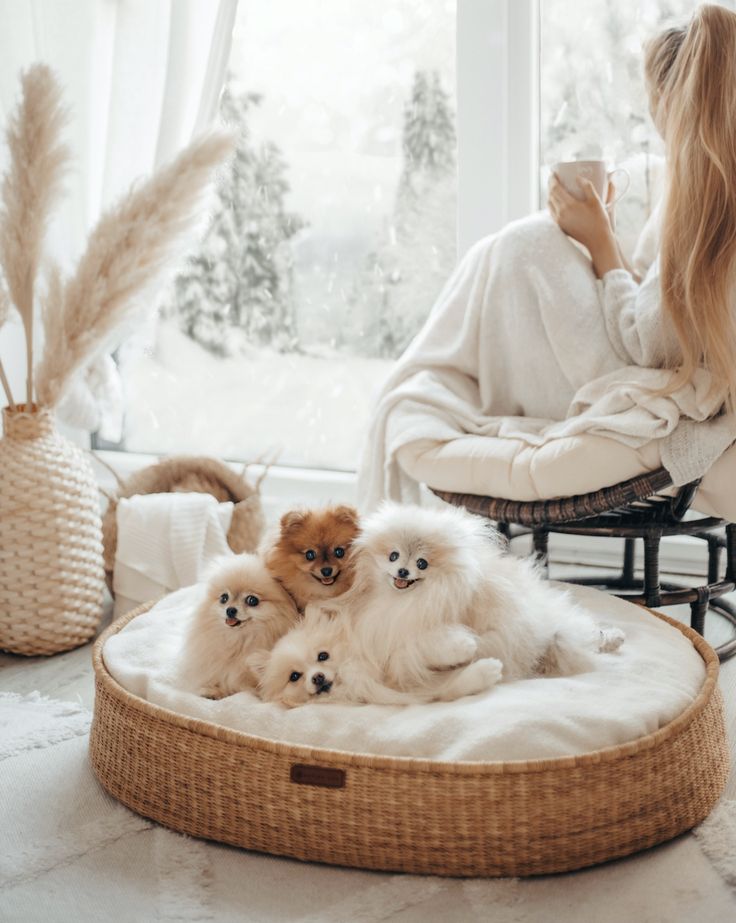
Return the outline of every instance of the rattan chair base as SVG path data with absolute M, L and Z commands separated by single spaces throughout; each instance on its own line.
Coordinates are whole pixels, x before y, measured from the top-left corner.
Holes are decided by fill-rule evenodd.
M 706 679 L 696 699 L 680 716 L 658 731 L 627 744 L 574 757 L 531 761 L 454 763 L 346 753 L 275 742 L 179 715 L 151 704 L 125 690 L 109 674 L 101 657 L 104 640 L 149 606 L 118 620 L 98 639 L 94 653 L 96 696 L 90 746 L 93 769 L 106 790 L 129 808 L 179 832 L 278 855 L 344 866 L 446 876 L 523 876 L 569 871 L 635 853 L 685 832 L 706 817 L 724 789 L 729 765 L 721 696 L 717 685 L 718 659 L 698 633 L 656 612 L 651 615 L 673 624 L 690 640 L 706 664 Z

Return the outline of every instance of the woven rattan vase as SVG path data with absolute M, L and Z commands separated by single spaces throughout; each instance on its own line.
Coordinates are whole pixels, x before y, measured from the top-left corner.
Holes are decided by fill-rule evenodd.
M 93 472 L 85 454 L 56 431 L 52 413 L 42 408 L 27 412 L 22 404 L 14 411 L 3 409 L 3 437 L 0 441 L 0 649 L 22 655 L 47 655 L 75 648 L 92 637 L 101 619 L 104 585 L 99 499 Z

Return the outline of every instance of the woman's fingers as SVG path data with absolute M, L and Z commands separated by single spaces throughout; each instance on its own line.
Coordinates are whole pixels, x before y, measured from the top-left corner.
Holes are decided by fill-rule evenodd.
M 585 200 L 589 202 L 595 200 L 600 201 L 600 198 L 594 185 L 590 180 L 582 178 L 578 178 L 578 183 L 585 197 Z
M 558 200 L 563 202 L 569 200 L 573 200 L 574 198 L 568 191 L 557 175 L 553 173 L 549 186 L 549 194 L 550 196 L 554 195 Z
M 560 184 L 556 174 L 553 173 L 550 178 L 548 189 L 548 195 L 547 204 L 550 212 L 555 219 L 558 219 L 559 205 L 558 192 Z
M 554 192 L 550 192 L 548 199 L 548 204 L 551 210 L 555 213 L 559 212 L 560 205 L 560 201 L 558 195 Z
M 571 207 L 580 204 L 580 199 L 569 192 L 567 188 L 566 188 L 561 182 L 555 192 L 561 207 Z

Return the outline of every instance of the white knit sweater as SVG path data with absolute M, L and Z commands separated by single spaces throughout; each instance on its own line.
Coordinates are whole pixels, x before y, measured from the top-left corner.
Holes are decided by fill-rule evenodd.
M 676 365 L 680 354 L 678 342 L 671 325 L 666 323 L 661 308 L 660 295 L 659 258 L 658 256 L 641 282 L 637 284 L 629 272 L 623 269 L 610 270 L 601 281 L 602 294 L 601 301 L 609 341 L 623 364 L 652 368 L 671 368 Z

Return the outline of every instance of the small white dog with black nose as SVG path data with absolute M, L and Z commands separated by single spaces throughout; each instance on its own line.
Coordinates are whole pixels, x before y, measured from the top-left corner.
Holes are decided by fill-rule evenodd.
M 493 659 L 500 664 L 495 681 L 525 678 L 537 675 L 569 675 L 593 669 L 596 654 L 618 650 L 625 636 L 618 628 L 602 628 L 561 589 L 545 582 L 534 564 L 505 553 L 498 533 L 483 519 L 455 507 L 432 508 L 386 503 L 364 521 L 356 543 L 356 577 L 352 590 L 339 600 L 340 610 L 351 620 L 351 646 L 388 687 L 415 692 L 437 681 L 438 672 L 450 671 L 474 661 Z
M 263 699 L 291 707 L 313 702 L 365 703 L 389 705 L 403 705 L 452 700 L 485 691 L 500 679 L 502 666 L 496 659 L 478 660 L 450 670 L 437 672 L 420 686 L 400 690 L 385 684 L 379 670 L 370 662 L 363 659 L 361 648 L 354 643 L 350 620 L 342 616 L 332 604 L 308 604 L 304 620 L 280 639 L 270 651 L 258 651 L 248 659 L 249 665 L 259 677 L 259 693 Z

